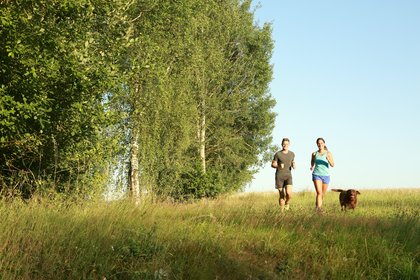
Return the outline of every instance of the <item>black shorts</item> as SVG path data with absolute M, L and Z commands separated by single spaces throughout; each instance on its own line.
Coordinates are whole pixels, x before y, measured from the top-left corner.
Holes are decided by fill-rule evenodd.
M 287 173 L 283 174 L 279 173 L 280 174 L 276 174 L 276 189 L 280 189 L 285 187 L 288 185 L 293 185 L 292 176 L 292 174 L 291 173 Z

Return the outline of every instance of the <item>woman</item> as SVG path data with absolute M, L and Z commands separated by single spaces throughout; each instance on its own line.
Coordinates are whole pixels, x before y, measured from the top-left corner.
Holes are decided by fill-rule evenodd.
M 333 158 L 332 153 L 328 151 L 327 147 L 325 145 L 325 140 L 322 138 L 318 138 L 316 142 L 318 147 L 318 151 L 312 153 L 311 162 L 311 166 L 310 170 L 312 171 L 312 179 L 315 187 L 316 193 L 316 210 L 321 212 L 322 210 L 323 197 L 328 187 L 330 180 L 329 166 L 334 167 L 334 162 Z
M 287 138 L 283 138 L 281 143 L 282 147 L 282 150 L 277 152 L 274 156 L 272 162 L 271 166 L 276 169 L 275 182 L 276 180 L 276 188 L 279 192 L 279 203 L 281 211 L 285 210 L 289 210 L 289 204 L 291 197 L 293 184 L 292 179 L 291 169 L 296 167 L 294 162 L 295 154 L 291 151 L 289 149 L 290 140 Z

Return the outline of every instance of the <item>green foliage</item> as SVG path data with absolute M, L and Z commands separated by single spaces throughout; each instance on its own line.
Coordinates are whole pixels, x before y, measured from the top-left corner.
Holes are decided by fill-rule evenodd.
M 181 4 L 170 1 L 160 1 L 160 5 L 154 5 L 147 2 L 136 3 L 128 14 L 127 32 L 124 40 L 128 42 L 128 54 L 122 65 L 124 69 L 130 69 L 127 96 L 131 136 L 139 141 L 140 180 L 142 188 L 160 195 L 183 196 L 179 191 L 186 191 L 185 196 L 201 197 L 203 194 L 192 195 L 188 189 L 198 189 L 211 196 L 240 189 L 251 179 L 255 167 L 259 166 L 261 157 L 271 149 L 271 132 L 273 128 L 275 115 L 271 110 L 275 103 L 267 91 L 272 74 L 270 61 L 272 46 L 270 26 L 260 28 L 254 25 L 253 16 L 249 9 L 249 2 L 227 1 L 222 3 L 215 1 L 185 1 Z M 199 151 L 204 144 L 206 171 L 214 184 L 210 184 L 200 174 L 200 166 L 195 164 L 199 158 Z M 203 143 L 197 136 L 204 129 L 206 136 Z M 190 187 L 199 181 L 200 187 Z M 205 117 L 204 127 L 199 125 Z M 193 181 L 185 183 L 185 177 Z
M 173 193 L 171 193 L 171 196 L 179 200 L 201 199 L 204 198 L 214 198 L 225 192 L 223 188 L 223 182 L 218 176 L 220 175 L 217 173 L 207 172 L 203 172 L 199 165 L 197 167 L 188 172 L 181 174 L 180 179 L 178 185 L 179 187 L 174 189 Z
M 140 186 L 143 190 L 163 197 L 172 196 L 178 199 L 212 197 L 239 190 L 248 182 L 266 154 L 271 150 L 271 136 L 275 115 L 272 111 L 275 103 L 267 89 L 272 77 L 270 61 L 273 45 L 270 25 L 259 27 L 254 22 L 249 0 L 207 1 L 186 0 L 130 1 L 111 0 L 29 1 L 19 0 L 1 3 L 0 85 L 0 193 L 13 196 L 20 193 L 27 197 L 35 192 L 44 193 L 58 192 L 89 196 L 100 193 L 117 177 L 128 183 L 131 155 L 138 154 Z
M 99 164 L 109 161 L 110 141 L 103 139 L 101 132 L 109 123 L 109 117 L 104 109 L 103 95 L 105 91 L 110 89 L 110 75 L 105 52 L 107 46 L 103 21 L 110 11 L 106 1 L 13 1 L 1 6 L 1 21 L 0 64 L 2 65 L 0 79 L 1 90 L 0 107 L 0 153 L 2 157 L 0 164 L 0 188 L 3 193 L 10 192 L 11 187 L 27 196 L 40 187 L 50 188 L 60 191 L 83 193 L 99 192 L 104 179 L 100 178 L 96 182 L 98 171 L 104 176 L 103 170 L 107 164 Z

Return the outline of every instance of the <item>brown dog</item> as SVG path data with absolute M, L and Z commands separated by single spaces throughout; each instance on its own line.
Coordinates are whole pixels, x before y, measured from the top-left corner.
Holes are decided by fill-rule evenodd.
M 357 204 L 357 195 L 361 193 L 360 192 L 354 189 L 345 190 L 341 189 L 331 189 L 331 191 L 340 192 L 339 199 L 341 207 L 341 210 L 347 210 L 347 207 L 354 210 Z

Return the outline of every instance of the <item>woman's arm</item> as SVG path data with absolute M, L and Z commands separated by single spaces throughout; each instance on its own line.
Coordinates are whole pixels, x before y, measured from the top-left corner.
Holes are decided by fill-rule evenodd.
M 316 152 L 312 153 L 311 160 L 311 165 L 310 170 L 312 171 L 314 167 L 315 163 L 315 157 L 316 153 L 314 153 Z
M 327 159 L 331 167 L 334 167 L 335 163 L 334 165 L 334 160 L 331 152 L 328 152 L 327 155 Z

